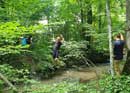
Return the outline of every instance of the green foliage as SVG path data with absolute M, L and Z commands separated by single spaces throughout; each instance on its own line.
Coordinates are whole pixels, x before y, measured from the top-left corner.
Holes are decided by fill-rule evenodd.
M 51 85 L 46 85 L 38 84 L 38 86 L 33 85 L 30 87 L 29 88 L 25 88 L 25 91 L 29 93 L 42 93 L 40 92 L 45 93 L 85 93 L 85 91 L 84 91 L 86 88 L 87 87 L 83 85 L 76 82 L 76 83 L 62 82 L 63 83 L 59 83 Z
M 30 86 L 31 87 L 25 87 L 25 89 L 24 90 L 29 93 L 42 93 L 40 92 L 45 93 L 129 93 L 130 91 L 130 87 L 129 89 L 130 83 L 130 77 L 128 76 L 114 77 L 109 76 L 105 77 L 99 80 L 99 82 L 97 81 L 92 81 L 86 84 L 82 84 L 77 82 L 78 81 L 70 82 L 72 81 L 67 82 L 67 81 L 62 82 L 49 85 L 38 84 Z
M 32 49 L 31 49 L 33 52 L 34 57 L 37 61 L 38 59 L 38 62 L 42 60 L 46 61 L 50 61 L 51 59 L 50 60 L 51 52 L 51 48 L 48 46 L 50 46 L 49 37 L 45 36 L 47 35 L 41 34 L 35 34 L 34 39 L 33 46 L 32 44 Z
M 36 66 L 35 66 L 37 74 L 39 75 L 39 77 L 47 78 L 50 76 L 48 75 L 54 72 L 54 68 L 55 68 L 53 63 L 52 52 L 52 47 L 49 46 L 54 46 L 53 45 L 53 44 L 51 45 L 51 42 L 49 42 L 50 40 L 50 36 L 47 35 L 42 33 L 43 34 L 35 34 L 34 39 L 34 41 L 31 49 L 33 58 L 35 62 Z
M 12 46 L 17 44 L 17 43 L 21 36 L 28 34 L 33 34 L 33 30 L 35 30 L 31 27 L 25 28 L 27 27 L 22 26 L 19 24 L 15 22 L 8 22 L 6 23 L 1 23 L 0 28 L 0 35 L 1 39 L 0 40 L 0 44 L 1 46 L 12 45 Z
M 17 21 L 24 25 L 34 24 L 35 22 L 35 20 L 38 20 L 42 17 L 40 16 L 44 16 L 41 14 L 44 14 L 44 11 L 47 5 L 48 5 L 48 1 L 47 3 L 43 2 L 46 0 L 43 1 L 39 0 L 28 0 L 30 1 L 24 0 L 4 0 L 4 1 L 2 0 L 0 3 L 1 4 L 0 9 L 1 14 L 0 17 L 0 21 L 4 22 L 13 21 Z
M 27 36 L 32 35 L 34 34 L 36 30 L 40 29 L 41 26 L 31 26 L 27 27 L 23 26 L 16 22 L 8 22 L 4 23 L 1 23 L 0 28 L 0 47 L 1 45 L 0 50 L 0 57 L 1 57 L 0 61 L 3 62 L 1 61 L 7 62 L 11 61 L 10 58 L 15 58 L 17 54 L 17 59 L 19 54 L 19 56 L 22 55 L 22 53 L 25 53 L 30 52 L 29 49 L 30 45 L 22 46 L 21 43 L 21 38 L 22 36 L 29 37 Z
M 30 72 L 26 69 L 18 69 L 14 68 L 11 66 L 7 64 L 3 64 L 5 65 L 0 65 L 0 71 L 3 75 L 7 77 L 9 81 L 10 80 L 12 82 L 17 83 L 15 84 L 20 83 L 26 83 L 29 78 L 30 74 Z
M 68 42 L 64 42 L 63 49 L 62 47 L 61 54 L 62 56 L 64 61 L 66 64 L 72 66 L 70 65 L 77 64 L 81 64 L 83 60 L 83 57 L 86 57 L 88 52 L 88 42 L 86 41 L 82 41 L 78 42 L 74 41 L 70 41 Z
M 91 46 L 92 48 L 93 49 L 97 51 L 102 53 L 103 52 L 108 52 L 109 48 L 108 37 L 108 33 L 95 33 L 93 34 L 92 35 L 93 41 Z
M 46 32 L 51 30 L 54 34 L 62 33 L 66 40 L 67 40 L 70 42 L 65 42 L 61 51 L 60 50 L 61 58 L 68 65 L 78 64 L 82 63 L 84 57 L 88 57 L 88 52 L 92 55 L 92 59 L 94 54 L 93 50 L 99 53 L 103 53 L 108 52 L 108 39 L 106 19 L 105 4 L 106 2 L 103 0 L 97 1 L 99 0 L 0 0 L 0 14 L 1 12 L 0 19 L 0 61 L 7 62 L 5 61 L 11 62 L 17 66 L 18 63 L 15 63 L 15 61 L 26 59 L 25 56 L 28 57 L 28 52 L 31 53 L 31 57 L 35 64 L 36 72 L 40 74 L 45 77 L 49 77 L 49 74 L 54 72 L 56 67 L 53 63 L 52 54 L 52 45 L 50 41 L 50 35 L 41 33 L 39 34 L 33 33 L 40 27 L 34 26 L 29 26 L 27 25 L 38 23 L 38 20 L 43 19 L 47 20 L 49 24 L 47 26 Z M 111 10 L 112 26 L 114 34 L 121 32 L 123 32 L 125 19 L 124 15 L 125 11 L 124 4 L 125 0 L 114 0 L 110 2 L 111 4 Z M 1 70 L 0 71 L 10 78 L 11 81 L 16 82 L 13 80 L 20 81 L 26 78 L 26 74 L 28 74 L 28 71 L 22 70 L 13 69 L 13 68 L 7 65 L 2 65 L 4 67 L 0 66 Z M 122 89 L 117 91 L 127 90 L 125 85 L 121 86 L 125 83 L 126 85 L 129 84 L 120 78 L 116 78 L 113 82 L 113 78 L 107 78 L 101 82 L 101 87 L 105 89 L 107 88 L 111 90 L 104 90 L 110 92 L 115 92 L 118 84 Z M 30 48 L 30 45 L 25 46 L 21 46 L 19 42 L 20 37 L 24 35 L 26 36 L 29 34 L 34 34 L 34 40 Z M 67 87 L 67 83 L 63 83 L 57 87 L 54 87 L 55 92 L 62 92 L 66 91 L 70 92 L 70 86 Z M 92 8 L 92 24 L 87 24 L 89 17 L 89 12 Z M 90 87 L 87 91 L 89 93 L 96 93 L 95 89 Z M 104 87 L 106 83 L 104 82 L 108 79 L 108 86 Z M 72 92 L 75 88 L 75 84 L 72 84 Z M 129 83 L 129 78 L 121 77 L 128 80 Z M 20 59 L 22 55 L 24 55 L 23 59 Z M 122 80 L 121 85 L 118 81 Z M 69 41 L 69 40 L 76 40 L 78 41 Z M 16 21 L 14 22 L 7 22 L 9 21 Z M 52 92 L 49 90 L 50 86 L 47 91 Z M 7 23 L 1 23 L 5 21 Z M 119 83 L 115 83 L 115 81 L 118 82 Z M 85 36 L 85 38 L 81 37 Z M 80 40 L 85 39 L 82 41 Z M 42 33 L 41 29 L 40 30 Z
M 1 79 L 0 81 L 0 93 L 3 89 L 4 87 L 4 83 Z
M 130 83 L 130 76 L 124 76 L 116 77 L 112 77 L 108 76 L 110 77 L 105 77 L 107 78 L 100 81 L 101 90 L 105 92 L 103 93 L 129 93 L 130 91 L 130 87 L 129 89 Z

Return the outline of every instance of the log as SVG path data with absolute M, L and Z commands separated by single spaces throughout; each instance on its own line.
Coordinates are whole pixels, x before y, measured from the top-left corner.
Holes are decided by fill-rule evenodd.
M 15 91 L 17 91 L 17 88 L 5 77 L 1 72 L 0 74 L 0 78 L 6 83 Z

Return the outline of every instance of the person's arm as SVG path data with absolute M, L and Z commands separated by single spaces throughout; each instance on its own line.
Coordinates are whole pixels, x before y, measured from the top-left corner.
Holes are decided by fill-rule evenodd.
M 61 41 L 63 44 L 64 40 L 64 39 L 63 36 Z
M 122 40 L 124 40 L 124 38 L 122 34 L 120 34 L 121 41 Z
M 64 38 L 62 34 L 60 36 L 62 44 L 64 42 Z

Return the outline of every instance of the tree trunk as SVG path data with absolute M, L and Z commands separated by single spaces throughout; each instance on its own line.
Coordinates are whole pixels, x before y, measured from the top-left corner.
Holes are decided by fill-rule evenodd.
M 87 29 L 85 25 L 88 23 L 88 24 L 92 24 L 92 4 L 89 2 L 87 2 L 83 0 L 78 0 L 78 3 L 80 7 L 80 12 L 81 26 L 82 26 L 81 30 L 81 34 L 80 34 L 82 39 L 84 39 L 88 41 L 90 41 L 90 36 L 88 35 L 87 37 L 85 36 L 86 32 L 85 32 Z
M 81 17 L 81 23 L 84 24 L 84 13 L 82 7 L 80 11 L 81 13 L 80 12 Z
M 98 19 L 98 32 L 101 32 L 102 28 L 101 30 L 102 24 L 101 16 L 102 8 L 102 3 L 100 1 L 98 4 L 98 14 L 99 12 Z
M 81 7 L 80 11 L 81 21 L 81 28 L 82 26 L 81 30 L 81 38 L 85 39 L 83 38 L 85 38 L 84 34 L 85 36 L 85 28 L 83 26 L 84 25 L 86 20 L 85 16 L 85 12 L 83 8 L 83 3 L 82 3 L 84 1 L 81 0 L 80 3 L 80 9 Z M 81 1 L 82 1 L 82 2 L 81 2 Z
M 126 44 L 128 49 L 130 50 L 130 0 L 126 0 L 126 21 L 127 25 L 126 38 Z
M 93 17 L 92 10 L 92 4 L 90 3 L 89 2 L 88 7 L 89 7 L 87 13 L 87 23 L 91 25 L 92 25 L 92 15 Z M 91 48 L 92 40 L 91 32 L 87 32 L 87 36 L 85 36 L 85 38 L 89 43 L 88 48 L 90 49 Z
M 108 23 L 108 27 L 109 39 L 109 44 L 110 58 L 110 67 L 112 77 L 114 74 L 114 68 L 113 57 L 113 53 L 112 40 L 112 36 L 111 23 L 110 10 L 110 5 L 109 7 L 110 3 L 110 0 L 106 0 L 106 11 Z
M 87 12 L 87 22 L 88 24 L 92 24 L 92 4 L 89 4 L 88 6 L 89 8 Z
M 123 69 L 122 73 L 125 74 L 129 75 L 130 73 L 130 50 L 128 50 L 127 53 L 127 57 L 126 62 Z
M 126 35 L 126 39 L 127 53 L 127 59 L 124 67 L 122 72 L 126 74 L 130 74 L 130 0 L 126 0 L 126 22 L 127 26 Z

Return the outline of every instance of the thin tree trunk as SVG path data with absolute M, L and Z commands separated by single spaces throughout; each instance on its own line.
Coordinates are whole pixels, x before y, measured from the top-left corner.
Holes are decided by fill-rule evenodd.
M 102 7 L 102 3 L 100 1 L 98 4 L 98 14 L 99 12 L 98 19 L 98 32 L 101 32 L 102 28 L 101 30 L 102 24 L 101 15 Z
M 88 24 L 92 24 L 92 4 L 87 5 L 89 6 L 89 9 L 87 13 L 87 22 Z
M 127 57 L 125 65 L 122 72 L 126 74 L 130 74 L 130 0 L 126 0 L 126 22 L 127 26 L 126 35 L 126 39 L 127 53 Z
M 87 23 L 91 25 L 92 25 L 93 20 L 92 19 L 93 14 L 92 13 L 92 4 L 89 2 L 88 6 L 89 8 L 87 12 Z M 92 40 L 91 32 L 87 32 L 86 40 L 89 42 L 88 48 L 90 49 L 91 48 Z
M 112 29 L 111 31 L 112 27 L 111 29 L 111 23 L 110 10 L 110 5 L 109 7 L 110 3 L 110 0 L 106 0 L 106 11 L 108 23 L 108 27 L 109 39 L 109 44 L 110 58 L 110 63 L 111 75 L 114 76 L 114 68 L 113 57 L 113 53 L 112 40 Z
M 85 22 L 85 14 L 84 13 L 86 12 L 84 12 L 82 0 L 79 2 L 79 4 L 81 9 L 80 10 L 81 22 L 81 28 L 82 26 L 81 31 L 81 38 L 85 39 L 83 38 L 85 38 L 84 33 L 85 35 L 85 28 L 83 26 Z
M 130 0 L 126 0 L 126 20 L 127 26 L 126 37 L 126 41 L 127 47 L 130 51 Z
M 81 9 L 80 12 L 81 10 L 80 16 L 81 14 L 81 23 L 84 24 L 84 13 L 82 7 Z
M 123 69 L 122 73 L 125 74 L 129 75 L 130 73 L 130 51 L 128 49 L 127 53 L 127 57 L 126 62 Z

